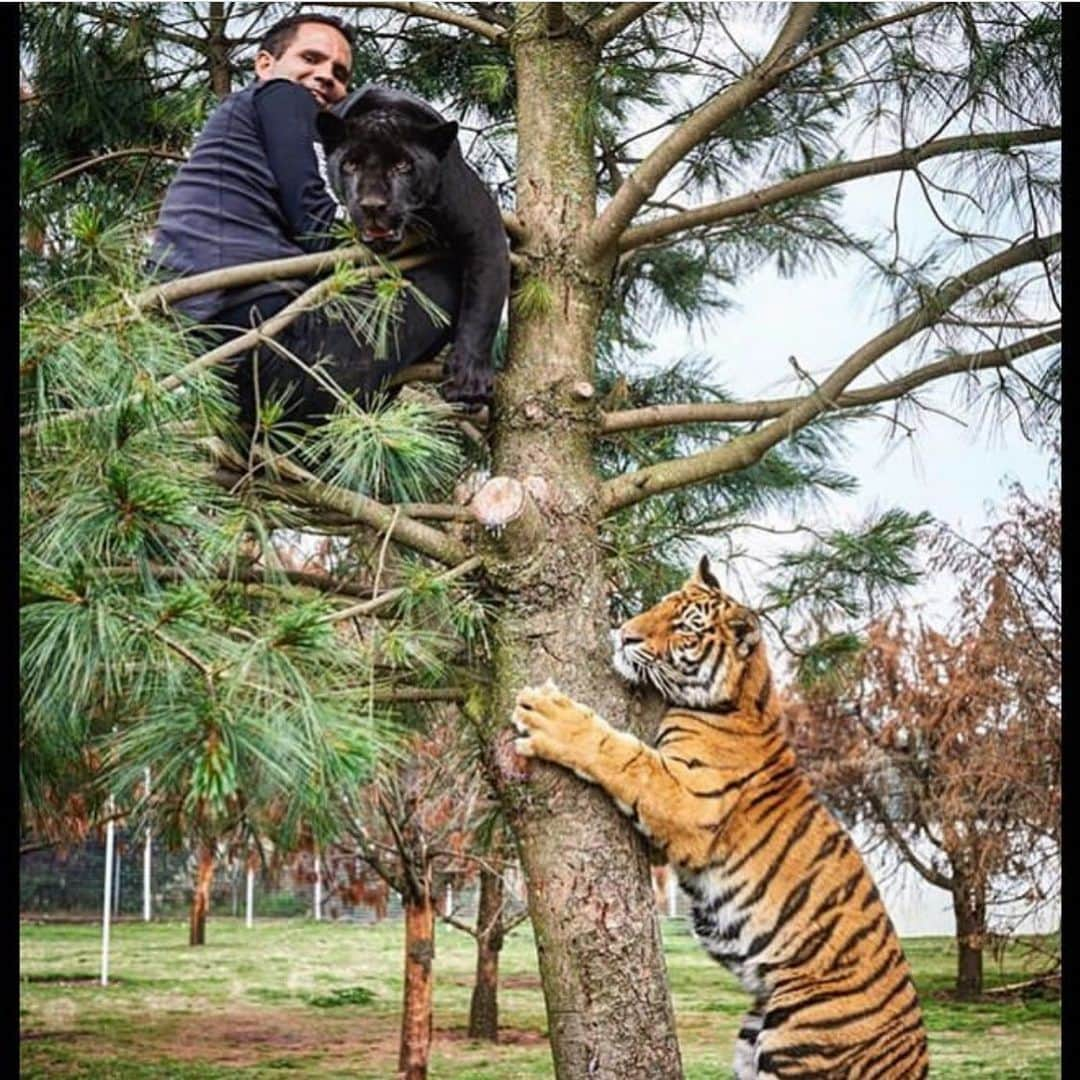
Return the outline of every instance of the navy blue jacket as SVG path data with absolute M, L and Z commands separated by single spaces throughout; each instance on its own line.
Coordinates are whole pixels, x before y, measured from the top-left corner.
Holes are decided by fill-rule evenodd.
M 336 243 L 328 235 L 338 208 L 325 186 L 315 153 L 317 102 L 307 90 L 287 79 L 256 83 L 227 97 L 211 115 L 186 162 L 180 167 L 167 192 L 159 214 L 150 257 L 162 278 L 173 278 L 231 266 L 325 250 Z M 203 323 L 238 300 L 239 292 L 218 290 L 177 302 L 175 307 Z M 243 300 L 283 289 L 281 282 L 243 288 Z

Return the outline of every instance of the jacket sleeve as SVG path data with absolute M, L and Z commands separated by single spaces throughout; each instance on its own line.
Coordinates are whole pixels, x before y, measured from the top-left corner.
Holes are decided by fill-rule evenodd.
M 316 137 L 315 120 L 319 107 L 311 94 L 301 86 L 288 80 L 277 79 L 261 84 L 254 96 L 254 104 L 268 163 L 278 185 L 277 196 L 290 238 L 306 252 L 326 251 L 337 243 L 329 235 L 337 210 L 337 204 L 328 191 L 319 170 L 314 147 Z

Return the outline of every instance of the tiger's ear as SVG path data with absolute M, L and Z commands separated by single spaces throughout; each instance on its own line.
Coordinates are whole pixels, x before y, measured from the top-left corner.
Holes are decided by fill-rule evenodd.
M 712 572 L 710 568 L 709 560 L 707 555 L 703 555 L 700 560 L 691 578 L 692 583 L 711 589 L 722 591 L 720 583 Z
M 737 615 L 729 619 L 728 624 L 734 633 L 736 655 L 744 660 L 750 654 L 761 639 L 760 623 L 756 615 L 748 610 L 743 610 Z

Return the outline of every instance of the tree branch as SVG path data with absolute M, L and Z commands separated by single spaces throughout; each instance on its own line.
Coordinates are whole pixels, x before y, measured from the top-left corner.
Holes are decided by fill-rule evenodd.
M 212 291 L 235 288 L 266 281 L 314 277 L 333 271 L 338 264 L 346 262 L 369 261 L 372 257 L 371 250 L 359 244 L 326 251 L 280 259 L 237 265 L 177 279 L 145 289 L 119 304 L 111 305 L 95 314 L 101 316 L 117 314 L 117 309 L 125 311 L 142 311 L 154 306 L 166 307 L 177 301 Z M 378 267 L 367 267 L 368 271 Z
M 845 32 L 816 46 L 788 64 L 787 70 L 793 70 L 834 49 L 848 43 L 855 38 L 872 31 L 897 22 L 911 20 L 929 12 L 947 6 L 940 2 L 931 2 L 905 9 L 856 26 Z
M 389 534 L 393 540 L 452 568 L 464 563 L 472 554 L 466 545 L 436 529 L 406 517 L 391 507 L 364 495 L 339 488 L 320 479 L 294 462 L 282 457 L 263 458 L 265 465 L 290 483 L 278 485 L 259 481 L 286 500 L 295 499 L 337 511 L 382 534 Z M 205 441 L 208 448 L 216 458 L 230 468 L 244 468 L 230 448 L 216 437 Z
M 323 7 L 352 9 L 371 8 L 388 9 L 468 30 L 481 36 L 495 44 L 502 44 L 506 37 L 507 31 L 503 28 L 479 18 L 448 9 L 446 5 L 398 0 L 375 0 L 375 2 L 335 2 L 323 3 Z
M 134 147 L 108 152 L 69 167 L 51 176 L 21 193 L 21 197 L 25 198 L 57 182 L 109 161 L 134 156 L 146 156 L 182 162 L 187 160 L 185 155 L 164 149 L 152 147 Z
M 263 567 L 247 565 L 233 568 L 221 566 L 211 573 L 219 580 L 224 582 L 255 585 L 276 584 L 276 579 L 281 578 L 292 584 L 322 592 L 330 596 L 365 596 L 371 593 L 371 583 L 346 581 L 325 573 L 288 569 L 283 567 L 272 571 Z M 191 575 L 179 567 L 160 564 L 151 564 L 146 568 L 155 580 L 164 583 L 183 583 L 191 580 Z M 112 577 L 136 577 L 142 570 L 133 565 L 103 568 L 102 573 Z M 229 473 L 233 483 L 240 477 L 236 474 Z
M 321 622 L 337 622 L 347 618 L 369 615 L 391 603 L 407 592 L 406 587 L 395 587 L 372 599 L 328 614 L 320 619 Z M 484 564 L 481 556 L 472 556 L 450 570 L 433 579 L 439 582 L 448 582 L 465 575 Z M 457 700 L 455 697 L 447 700 Z
M 884 806 L 874 792 L 867 791 L 866 796 L 874 811 L 875 820 L 879 823 L 889 838 L 900 850 L 905 860 L 928 882 L 947 891 L 951 891 L 953 887 L 953 879 L 938 872 L 919 857 L 889 816 Z
M 1062 336 L 1061 327 L 1056 327 L 997 349 L 955 355 L 913 370 L 895 379 L 873 386 L 840 394 L 829 404 L 835 409 L 856 408 L 894 399 L 928 382 L 950 375 L 1009 365 L 1012 360 L 1060 341 Z M 750 402 L 660 405 L 606 414 L 601 419 L 601 434 L 609 435 L 624 431 L 647 429 L 677 424 L 709 422 L 753 422 L 775 418 L 795 407 L 803 398 L 794 397 Z
M 1050 127 L 1011 132 L 994 132 L 935 140 L 916 147 L 885 155 L 837 164 L 810 171 L 762 189 L 656 220 L 624 231 L 618 242 L 618 252 L 623 253 L 697 226 L 714 224 L 759 211 L 778 202 L 864 177 L 895 171 L 913 170 L 924 161 L 939 156 L 976 150 L 1058 141 L 1061 137 L 1061 127 Z
M 612 12 L 589 21 L 586 27 L 595 45 L 601 47 L 606 44 L 634 22 L 642 17 L 651 9 L 658 5 L 654 3 L 628 3 L 620 3 Z
M 273 316 L 253 328 L 198 357 L 156 384 L 152 393 L 168 393 L 178 389 L 201 372 L 259 345 L 285 328 L 304 312 L 317 306 L 334 287 L 334 279 L 328 277 L 317 282 Z M 58 422 L 67 423 L 88 419 L 106 412 L 140 404 L 147 397 L 147 392 L 138 392 L 116 402 L 105 405 L 67 410 L 20 427 L 20 438 L 33 435 L 44 426 Z M 404 271 L 432 260 L 436 255 L 430 253 L 404 257 L 396 262 L 397 269 Z M 388 272 L 381 266 L 366 267 L 358 272 L 362 280 L 377 278 Z M 187 282 L 229 272 L 216 271 L 183 281 Z M 241 269 L 270 264 L 264 263 L 229 269 Z M 297 260 L 278 260 L 292 262 Z
M 686 154 L 716 131 L 720 126 L 771 90 L 788 70 L 784 62 L 805 36 L 819 7 L 818 3 L 793 3 L 783 26 L 764 60 L 735 83 L 716 94 L 660 143 L 623 183 L 605 209 L 593 223 L 582 247 L 582 257 L 588 262 L 595 262 L 615 249 L 621 235 L 637 212 L 665 177 Z
M 444 914 L 440 916 L 441 921 L 445 924 L 465 932 L 469 937 L 477 938 L 479 933 L 478 928 L 473 927 L 450 914 Z
M 154 15 L 154 24 L 149 32 L 152 37 L 170 41 L 191 49 L 202 57 L 207 54 L 207 41 L 199 36 L 182 32 L 167 26 Z M 111 12 L 99 4 L 75 4 L 75 9 L 81 13 L 103 22 L 112 24 L 127 30 L 130 26 L 130 17 L 117 12 Z
M 850 382 L 878 359 L 920 331 L 936 323 L 951 306 L 974 287 L 1024 263 L 1042 260 L 1061 248 L 1061 233 L 1028 240 L 989 258 L 941 284 L 916 310 L 873 338 L 848 357 L 817 388 L 760 430 L 732 439 L 724 445 L 689 457 L 674 459 L 607 481 L 602 490 L 601 516 L 671 489 L 684 487 L 747 467 L 759 461 L 768 450 L 830 408 L 835 408 L 837 398 Z
M 383 703 L 419 703 L 433 701 L 459 703 L 465 701 L 467 696 L 465 689 L 452 687 L 444 688 L 403 687 L 390 690 L 375 690 L 372 695 L 372 701 Z

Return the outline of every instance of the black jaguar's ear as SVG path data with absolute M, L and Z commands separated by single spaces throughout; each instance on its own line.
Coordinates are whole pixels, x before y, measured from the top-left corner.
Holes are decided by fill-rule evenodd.
M 721 590 L 720 583 L 711 570 L 708 557 L 707 555 L 703 555 L 698 564 L 691 579 L 692 582 L 703 586 L 710 589 Z
M 440 159 L 444 157 L 457 137 L 458 125 L 454 120 L 440 124 L 432 125 L 423 129 L 420 133 L 420 139 L 425 146 Z
M 319 112 L 315 119 L 317 133 L 325 150 L 328 155 L 334 151 L 345 138 L 346 130 L 346 122 L 332 112 Z

